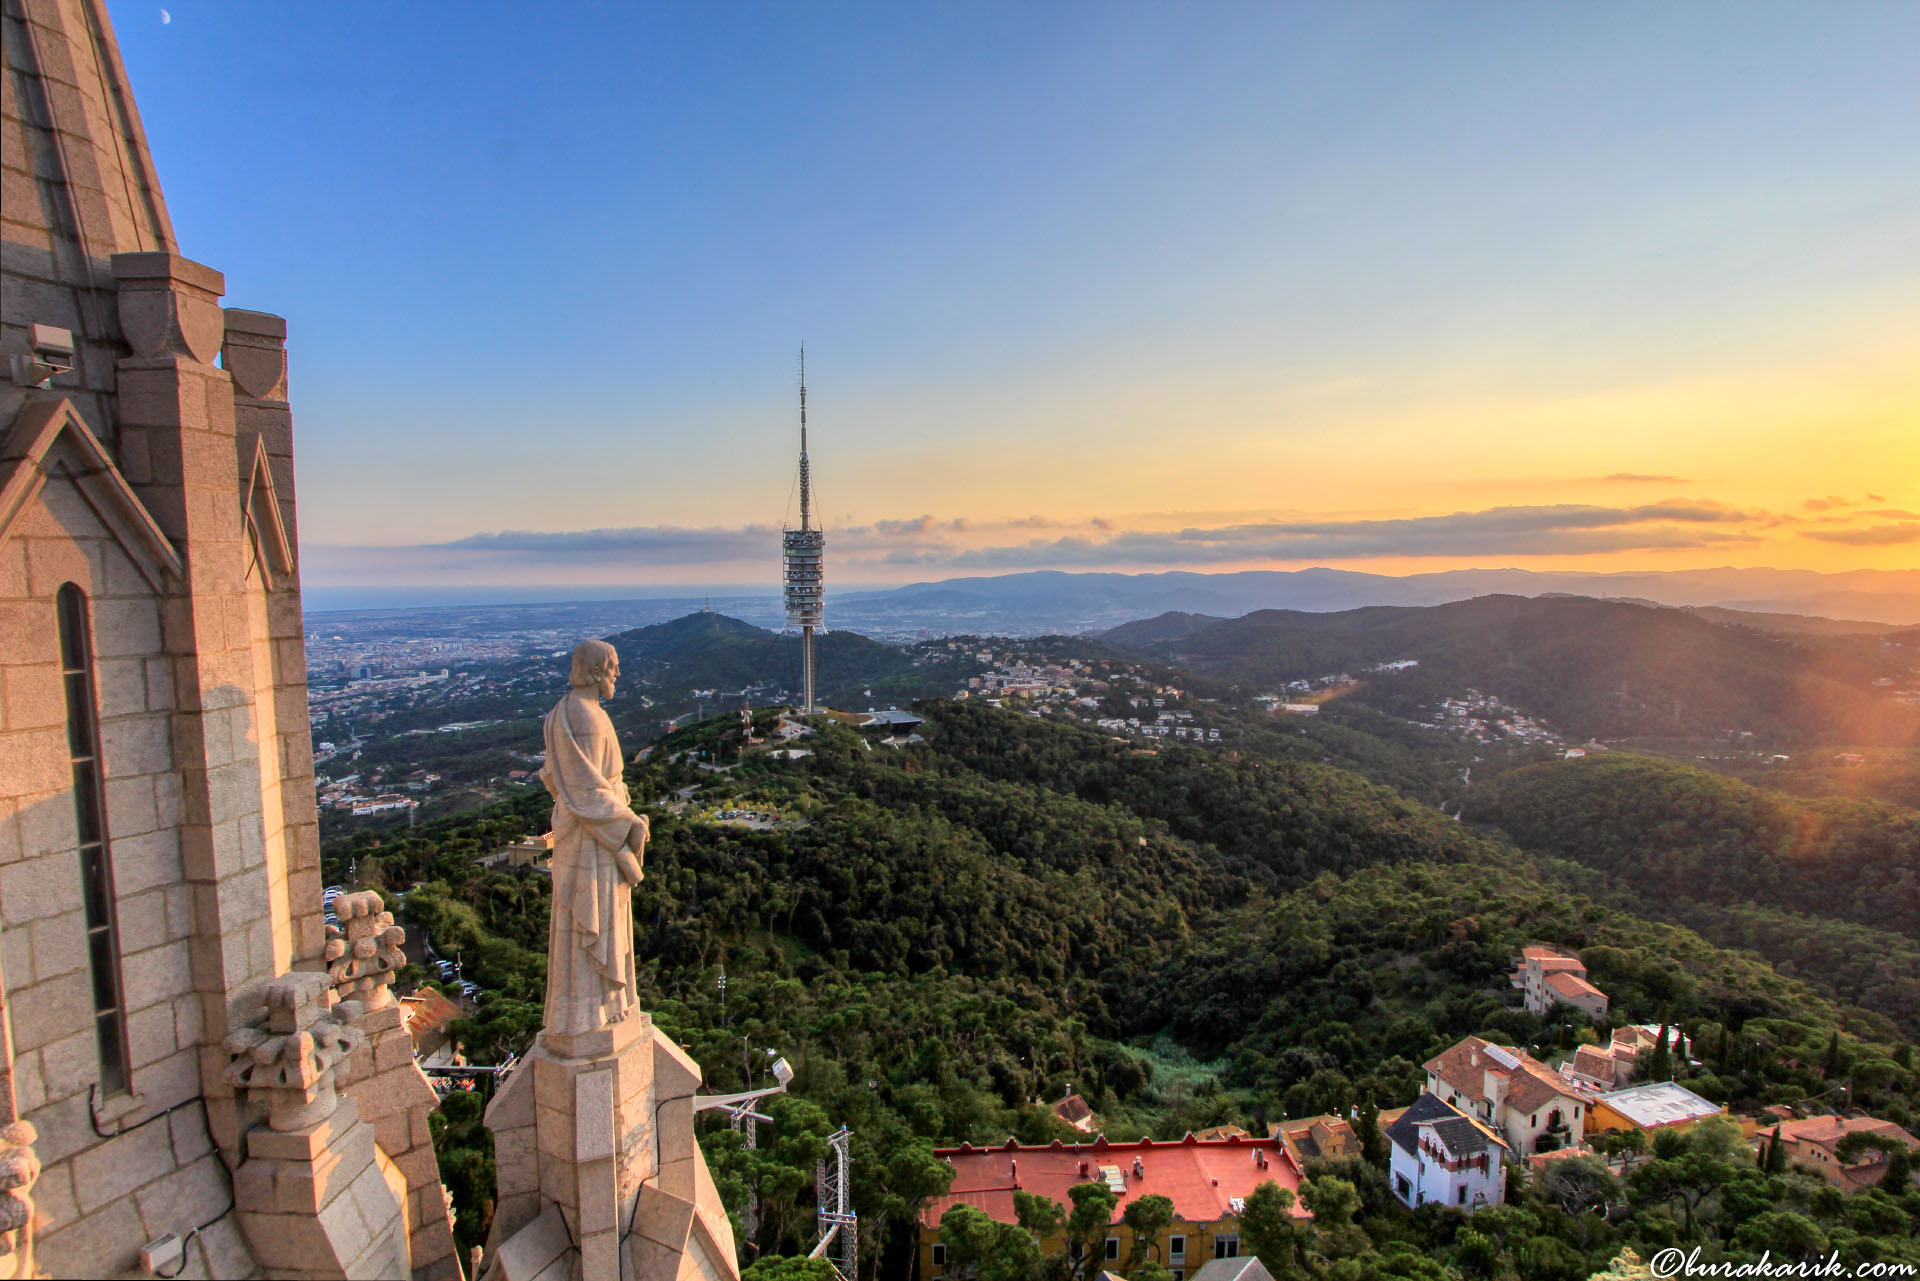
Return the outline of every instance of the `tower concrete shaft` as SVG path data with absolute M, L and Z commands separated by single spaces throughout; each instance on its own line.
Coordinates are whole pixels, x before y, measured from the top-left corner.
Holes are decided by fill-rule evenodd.
M 807 446 L 806 390 L 804 372 L 804 346 L 800 358 L 800 421 L 801 443 L 799 462 L 800 527 L 783 532 L 783 552 L 786 608 L 789 624 L 800 627 L 803 644 L 803 712 L 815 711 L 815 669 L 813 647 L 815 632 L 822 626 L 824 613 L 823 532 L 814 527 L 811 515 L 811 477 Z

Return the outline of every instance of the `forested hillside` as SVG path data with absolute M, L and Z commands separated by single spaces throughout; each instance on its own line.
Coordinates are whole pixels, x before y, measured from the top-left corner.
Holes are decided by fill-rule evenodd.
M 1699 769 L 1634 754 L 1608 753 L 1587 759 L 1534 765 L 1510 772 L 1470 794 L 1465 818 L 1495 823 L 1524 846 L 1569 858 L 1621 878 L 1650 893 L 1672 893 L 1721 904 L 1754 902 L 1812 915 L 1834 916 L 1920 938 L 1920 813 L 1869 801 L 1805 800 L 1778 795 Z
M 1358 676 L 1369 665 L 1417 658 L 1417 671 L 1372 680 L 1358 695 L 1401 709 L 1468 686 L 1492 692 L 1576 735 L 1602 737 L 1751 735 L 1755 746 L 1809 743 L 1909 743 L 1920 728 L 1920 710 L 1897 702 L 1876 680 L 1910 673 L 1916 652 L 1878 638 L 1790 636 L 1715 621 L 1684 610 L 1584 598 L 1491 596 L 1427 608 L 1376 607 L 1326 615 L 1266 610 L 1140 645 L 1141 651 L 1212 676 L 1259 688 L 1344 670 Z
M 1851 1001 L 1883 1010 L 1913 1031 L 1920 1028 L 1920 812 L 1871 800 L 1796 798 L 1672 762 L 1622 752 L 1516 769 L 1469 793 L 1464 818 L 1494 825 L 1527 849 L 1568 859 L 1606 875 L 1647 904 L 1647 912 L 1686 922 L 1727 944 L 1748 947 L 1827 984 Z
M 1231 620 L 1205 614 L 1170 611 L 1159 615 L 1126 623 L 1099 633 L 1099 639 L 1115 645 L 1138 650 L 1156 643 L 1174 641 L 1204 629 Z
M 922 1198 L 945 1187 L 933 1144 L 1070 1137 L 1037 1101 L 1082 1092 L 1110 1137 L 1169 1136 L 1230 1120 L 1256 1129 L 1283 1115 L 1404 1104 L 1418 1091 L 1418 1063 L 1459 1036 L 1478 1032 L 1551 1055 L 1575 1044 L 1577 1021 L 1544 1021 L 1515 1007 L 1505 973 L 1518 946 L 1539 938 L 1582 949 L 1621 1017 L 1679 1019 L 1712 1051 L 1690 1086 L 1739 1106 L 1818 1093 L 1833 1062 L 1845 1063 L 1861 1101 L 1905 1119 L 1917 1104 L 1910 1054 L 1874 1016 L 1842 1009 L 1760 963 L 1568 890 L 1513 850 L 1392 791 L 1325 764 L 1168 746 L 1155 754 L 1095 733 L 972 702 L 924 704 L 926 744 L 894 751 L 824 722 L 798 762 L 751 754 L 727 775 L 697 769 L 685 751 L 734 760 L 740 726 L 730 717 L 672 734 L 629 779 L 639 798 L 702 788 L 684 817 L 656 807 L 647 878 L 634 897 L 645 1007 L 701 1060 L 711 1090 L 737 1089 L 768 1047 L 788 1056 L 799 1074 L 755 1152 L 721 1129 L 703 1140 L 725 1197 L 738 1210 L 757 1181 L 765 1211 L 747 1256 L 803 1251 L 812 1240 L 807 1188 L 824 1135 L 843 1122 L 854 1127 L 856 1196 L 871 1276 L 905 1276 L 905 1230 Z M 548 886 L 536 872 L 477 868 L 472 857 L 545 822 L 544 798 L 528 796 L 488 814 L 384 836 L 363 834 L 326 851 L 329 876 L 405 890 L 407 915 L 487 990 L 458 1035 L 482 1062 L 523 1050 L 538 1030 Z M 1657 1241 L 1680 1229 L 1650 1197 L 1642 1220 L 1574 1232 L 1543 1206 L 1520 1237 L 1488 1249 L 1528 1281 L 1569 1281 L 1629 1242 Z M 1379 1276 L 1410 1238 L 1373 1165 L 1324 1172 L 1355 1198 L 1343 1213 L 1330 1183 L 1322 1192 L 1324 1232 L 1299 1246 Z M 476 1105 L 456 1100 L 440 1130 L 442 1164 L 459 1203 L 462 1240 L 477 1240 L 488 1215 L 492 1158 Z M 751 804 L 783 815 L 779 829 L 759 832 L 699 818 L 707 804 Z M 1419 1227 L 1420 1251 L 1472 1254 L 1474 1234 L 1445 1219 Z

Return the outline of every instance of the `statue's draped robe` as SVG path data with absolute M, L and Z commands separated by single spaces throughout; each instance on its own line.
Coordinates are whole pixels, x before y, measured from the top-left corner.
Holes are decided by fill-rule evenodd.
M 544 1027 L 561 1035 L 578 1035 L 623 1019 L 637 1008 L 631 894 L 616 865 L 614 854 L 625 846 L 638 820 L 622 777 L 623 763 L 614 727 L 598 704 L 568 696 L 549 713 L 544 724 L 546 763 L 540 776 L 554 798 L 552 875 L 553 891 Z

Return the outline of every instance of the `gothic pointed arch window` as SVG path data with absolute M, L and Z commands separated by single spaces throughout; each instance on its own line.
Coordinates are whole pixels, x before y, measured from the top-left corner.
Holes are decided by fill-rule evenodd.
M 102 1095 L 124 1091 L 128 1086 L 128 1058 L 110 849 L 100 752 L 91 629 L 86 595 L 78 585 L 69 582 L 58 589 L 57 608 L 62 676 L 65 694 L 69 751 L 82 880 L 86 942 L 92 981 L 93 1013 Z

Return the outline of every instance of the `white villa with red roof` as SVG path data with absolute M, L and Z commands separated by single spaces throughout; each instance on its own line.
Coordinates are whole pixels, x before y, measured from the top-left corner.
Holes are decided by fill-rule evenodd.
M 1501 1133 L 1516 1159 L 1541 1151 L 1580 1145 L 1584 1135 L 1586 1104 L 1573 1088 L 1554 1071 L 1521 1050 L 1496 1045 L 1477 1037 L 1468 1037 L 1425 1064 L 1427 1092 Z
M 1109 1143 L 1104 1137 L 1085 1144 L 1022 1145 L 1010 1140 L 1001 1147 L 977 1149 L 967 1145 L 935 1152 L 956 1170 L 948 1194 L 928 1200 L 920 1215 L 920 1277 L 936 1281 L 946 1275 L 946 1251 L 939 1234 L 940 1217 L 954 1204 L 969 1204 L 1000 1223 L 1016 1224 L 1015 1190 L 1045 1196 L 1071 1210 L 1070 1186 L 1104 1181 L 1118 1197 L 1104 1246 L 1106 1261 L 1123 1263 L 1132 1253 L 1132 1233 L 1121 1220 L 1128 1204 L 1151 1193 L 1167 1196 L 1174 1204 L 1174 1224 L 1147 1255 L 1185 1281 L 1207 1261 L 1240 1256 L 1238 1220 L 1245 1201 L 1260 1184 L 1271 1181 L 1298 1196 L 1302 1173 L 1279 1140 L 1237 1136 L 1207 1142 L 1190 1134 L 1180 1141 Z M 1057 1255 L 1068 1248 L 1058 1236 L 1040 1242 L 1043 1252 Z M 1293 1216 L 1307 1221 L 1312 1215 L 1296 1200 Z

